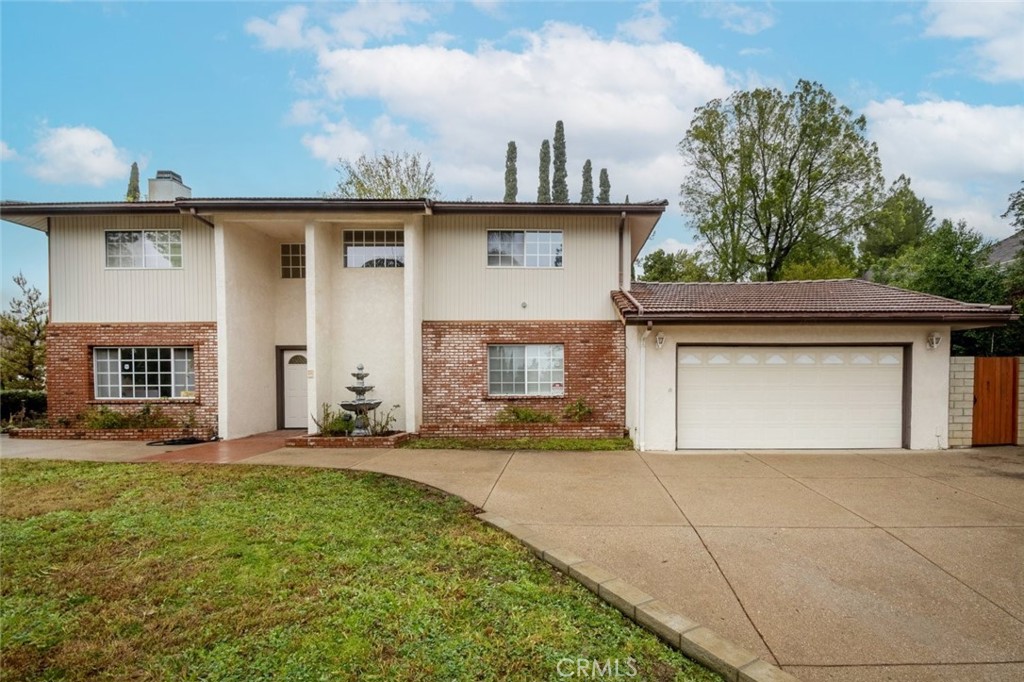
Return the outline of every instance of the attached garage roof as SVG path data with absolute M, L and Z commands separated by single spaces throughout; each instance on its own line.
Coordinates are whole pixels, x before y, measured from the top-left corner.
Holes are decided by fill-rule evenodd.
M 831 321 L 854 322 L 907 321 L 942 322 L 964 327 L 1004 324 L 1016 318 L 1010 306 L 968 303 L 856 279 L 744 283 L 658 283 L 636 282 L 628 294 L 617 290 L 611 294 L 622 318 L 629 324 L 652 322 L 692 323 L 721 322 L 824 322 Z

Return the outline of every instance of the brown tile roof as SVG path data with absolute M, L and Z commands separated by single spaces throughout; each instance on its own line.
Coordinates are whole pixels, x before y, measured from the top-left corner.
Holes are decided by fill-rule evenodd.
M 968 303 L 856 279 L 751 283 L 634 283 L 628 296 L 620 291 L 612 292 L 612 299 L 625 320 L 632 323 L 651 321 L 697 322 L 718 321 L 884 321 L 909 320 L 959 322 L 1004 323 L 1014 319 L 1010 307 Z

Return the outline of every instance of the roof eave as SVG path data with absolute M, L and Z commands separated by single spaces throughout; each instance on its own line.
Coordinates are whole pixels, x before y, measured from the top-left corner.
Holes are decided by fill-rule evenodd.
M 1019 318 L 1017 314 L 988 311 L 975 314 L 951 313 L 930 313 L 896 312 L 824 314 L 820 313 L 727 313 L 717 314 L 695 313 L 688 314 L 648 312 L 641 316 L 634 311 L 619 311 L 626 325 L 645 325 L 649 322 L 657 324 L 717 324 L 728 323 L 751 324 L 790 323 L 806 324 L 811 323 L 921 323 L 948 324 L 958 329 L 966 329 L 1004 325 Z

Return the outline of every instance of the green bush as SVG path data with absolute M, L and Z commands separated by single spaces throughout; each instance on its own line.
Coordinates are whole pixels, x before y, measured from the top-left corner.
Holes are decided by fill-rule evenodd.
M 105 406 L 90 409 L 83 414 L 82 422 L 86 429 L 140 429 L 173 427 L 177 425 L 174 419 L 164 414 L 160 408 L 146 404 L 135 413 L 114 411 Z
M 355 427 L 353 415 L 345 411 L 332 409 L 329 403 L 322 403 L 320 419 L 313 418 L 321 436 L 349 436 Z
M 582 397 L 578 399 L 564 408 L 563 413 L 564 418 L 568 420 L 579 422 L 589 419 L 592 416 L 593 410 Z
M 528 407 L 522 406 L 515 406 L 509 405 L 497 414 L 497 420 L 502 423 L 552 423 L 556 421 L 555 415 Z
M 22 389 L 6 389 L 0 391 L 0 419 L 5 421 L 10 420 L 13 415 L 19 415 L 24 408 L 25 416 L 29 418 L 44 415 L 47 410 L 47 396 L 45 391 Z

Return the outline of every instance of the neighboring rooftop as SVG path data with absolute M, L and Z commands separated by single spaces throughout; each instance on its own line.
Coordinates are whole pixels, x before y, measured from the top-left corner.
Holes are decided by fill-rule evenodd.
M 662 283 L 634 282 L 630 293 L 612 292 L 613 301 L 626 323 L 665 322 L 683 322 L 848 321 L 887 321 L 905 319 L 909 321 L 1004 323 L 1014 319 L 1011 306 L 968 303 L 855 279 L 745 283 Z
M 1013 260 L 1024 246 L 1024 231 L 1015 234 L 994 244 L 989 252 L 988 259 L 991 264 L 998 265 L 1006 264 Z

